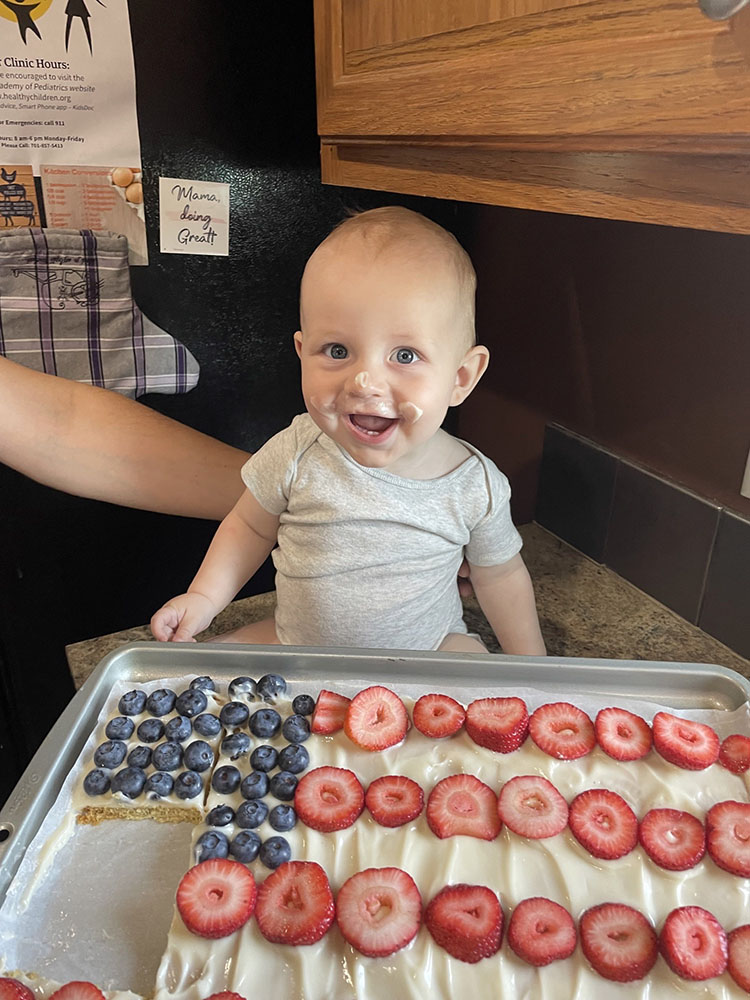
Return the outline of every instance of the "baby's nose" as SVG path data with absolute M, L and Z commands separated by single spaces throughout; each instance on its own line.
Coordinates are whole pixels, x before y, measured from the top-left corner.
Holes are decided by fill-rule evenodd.
M 385 381 L 377 376 L 377 373 L 373 373 L 363 370 L 355 374 L 351 379 L 348 388 L 351 394 L 361 396 L 379 395 L 385 393 Z

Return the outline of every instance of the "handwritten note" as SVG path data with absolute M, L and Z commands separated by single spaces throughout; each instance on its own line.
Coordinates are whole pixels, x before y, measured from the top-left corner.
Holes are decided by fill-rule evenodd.
M 160 207 L 160 248 L 162 253 L 229 255 L 229 184 L 161 177 L 159 181 Z

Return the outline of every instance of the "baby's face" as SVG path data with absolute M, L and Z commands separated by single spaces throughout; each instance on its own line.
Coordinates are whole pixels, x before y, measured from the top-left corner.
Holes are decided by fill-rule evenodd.
M 302 330 L 294 336 L 302 367 L 302 388 L 306 406 L 315 423 L 361 465 L 386 469 L 404 477 L 429 464 L 434 437 L 450 405 L 459 401 L 456 383 L 465 348 L 455 284 L 438 267 L 438 273 L 418 262 L 403 262 L 384 253 L 373 259 L 369 253 L 349 251 L 348 247 L 337 253 L 329 251 L 309 261 L 302 290 Z

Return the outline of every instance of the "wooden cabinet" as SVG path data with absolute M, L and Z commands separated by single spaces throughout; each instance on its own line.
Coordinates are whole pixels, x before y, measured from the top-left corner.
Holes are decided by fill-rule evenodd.
M 729 21 L 713 22 L 700 12 L 697 0 L 315 0 L 318 114 L 323 182 L 543 210 L 750 233 L 750 5 Z

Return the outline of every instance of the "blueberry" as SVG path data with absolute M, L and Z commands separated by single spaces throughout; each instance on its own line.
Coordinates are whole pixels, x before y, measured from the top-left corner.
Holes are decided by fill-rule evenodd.
M 249 863 L 255 860 L 258 855 L 261 844 L 261 840 L 257 833 L 251 830 L 242 830 L 235 836 L 230 845 L 230 854 L 238 861 L 244 863 Z
M 291 857 L 291 849 L 286 839 L 280 836 L 272 836 L 263 843 L 260 849 L 259 854 L 261 862 L 267 867 L 271 869 L 276 869 L 283 863 L 289 861 Z
M 124 742 L 117 740 L 111 740 L 103 743 L 97 747 L 94 753 L 94 762 L 97 767 L 110 768 L 115 768 L 119 766 L 125 758 L 127 752 L 127 748 Z
M 269 815 L 269 822 L 273 829 L 280 832 L 284 832 L 292 829 L 296 824 L 297 820 L 297 816 L 293 807 L 281 804 L 272 808 Z
M 183 742 L 189 738 L 192 732 L 192 725 L 190 719 L 186 717 L 178 715 L 168 721 L 165 727 L 165 737 L 170 741 Z
M 296 744 L 300 744 L 306 741 L 310 735 L 310 725 L 308 721 L 304 716 L 295 714 L 288 717 L 284 720 L 282 727 L 282 733 L 289 743 Z
M 136 799 L 142 792 L 146 782 L 146 775 L 140 768 L 129 766 L 113 774 L 111 781 L 111 789 L 113 793 L 119 792 L 130 799 Z
M 295 774 L 299 774 L 307 768 L 310 760 L 308 751 L 303 746 L 297 745 L 290 745 L 285 747 L 279 752 L 278 764 L 281 769 Z
M 157 743 L 164 735 L 165 727 L 161 720 L 156 718 L 147 719 L 140 723 L 137 730 L 138 739 L 145 743 Z
M 258 680 L 256 689 L 258 694 L 263 700 L 274 703 L 276 698 L 286 693 L 287 689 L 286 681 L 280 675 L 274 674 L 268 674 L 263 676 Z
M 271 777 L 269 785 L 271 794 L 277 798 L 284 801 L 289 801 L 293 800 L 298 781 L 295 775 L 288 771 L 279 771 Z
M 223 725 L 227 727 L 239 727 L 244 726 L 247 722 L 250 714 L 247 705 L 241 702 L 233 701 L 223 706 L 220 712 L 220 720 Z
M 153 749 L 152 760 L 153 765 L 157 770 L 164 771 L 173 771 L 182 765 L 183 751 L 181 745 L 176 742 L 166 742 L 160 744 Z
M 254 770 L 268 773 L 277 765 L 278 753 L 276 749 L 269 745 L 261 745 L 254 750 L 250 757 L 250 763 Z
M 132 719 L 122 716 L 118 716 L 110 720 L 107 724 L 105 731 L 106 736 L 110 740 L 128 740 L 132 735 L 135 729 L 135 725 Z
M 292 708 L 294 712 L 299 715 L 306 716 L 312 715 L 315 708 L 315 699 L 311 696 L 307 694 L 296 695 L 292 702 Z
M 245 733 L 238 732 L 229 735 L 221 742 L 221 754 L 235 761 L 249 752 L 251 745 L 250 737 Z
M 264 801 L 260 799 L 252 799 L 243 802 L 237 809 L 235 818 L 238 826 L 244 829 L 258 827 L 264 822 L 268 814 L 268 807 Z
M 202 778 L 199 774 L 192 770 L 188 770 L 180 773 L 175 780 L 175 793 L 179 799 L 190 799 L 194 798 L 201 793 L 203 786 Z
M 207 704 L 207 698 L 203 691 L 197 688 L 190 688 L 179 695 L 176 700 L 175 706 L 178 713 L 187 717 L 191 718 L 205 711 Z
M 239 695 L 244 695 L 250 700 L 254 700 L 256 695 L 256 683 L 254 679 L 248 676 L 240 676 L 231 681 L 228 688 L 230 697 L 234 698 Z
M 225 765 L 216 769 L 212 777 L 211 785 L 214 790 L 220 794 L 227 795 L 231 794 L 239 788 L 241 780 L 241 775 L 239 770 L 235 767 L 231 765 Z
M 146 709 L 152 716 L 159 717 L 169 714 L 174 708 L 176 697 L 175 692 L 169 689 L 157 689 L 148 696 L 146 703 Z
M 145 792 L 147 797 L 152 799 L 157 798 L 165 798 L 171 794 L 174 788 L 174 780 L 171 775 L 163 771 L 156 771 L 148 776 L 145 786 Z
M 211 677 L 206 675 L 205 675 L 194 678 L 189 684 L 190 689 L 197 689 L 205 691 L 215 691 L 216 687 L 215 683 Z
M 268 776 L 263 772 L 253 771 L 243 779 L 240 788 L 241 793 L 244 799 L 258 799 L 267 794 L 269 786 Z
M 150 765 L 152 758 L 152 748 L 140 745 L 133 748 L 128 755 L 127 761 L 129 766 L 144 769 Z
M 273 709 L 260 709 L 251 716 L 249 722 L 249 728 L 254 735 L 260 738 L 269 738 L 274 736 L 279 731 L 281 724 L 280 714 Z
M 196 740 L 189 744 L 185 749 L 183 757 L 183 761 L 185 766 L 192 771 L 201 772 L 208 770 L 211 766 L 213 762 L 213 752 L 210 746 L 204 741 L 200 740 Z
M 195 849 L 195 857 L 197 863 L 214 858 L 227 858 L 229 853 L 229 841 L 225 834 L 219 831 L 212 830 L 204 833 L 200 836 L 196 842 Z
M 206 817 L 206 824 L 212 826 L 225 826 L 233 822 L 235 815 L 234 810 L 228 805 L 223 804 L 216 806 L 210 810 Z
M 221 724 L 219 718 L 215 715 L 208 713 L 202 713 L 193 719 L 193 727 L 198 734 L 205 737 L 212 737 L 218 735 L 221 730 Z
M 83 784 L 84 791 L 90 796 L 100 795 L 106 793 L 110 788 L 110 778 L 106 771 L 98 768 L 90 771 L 85 777 Z
M 135 716 L 141 714 L 144 710 L 146 702 L 146 693 L 140 690 L 131 690 L 120 697 L 118 704 L 118 709 L 122 716 Z

